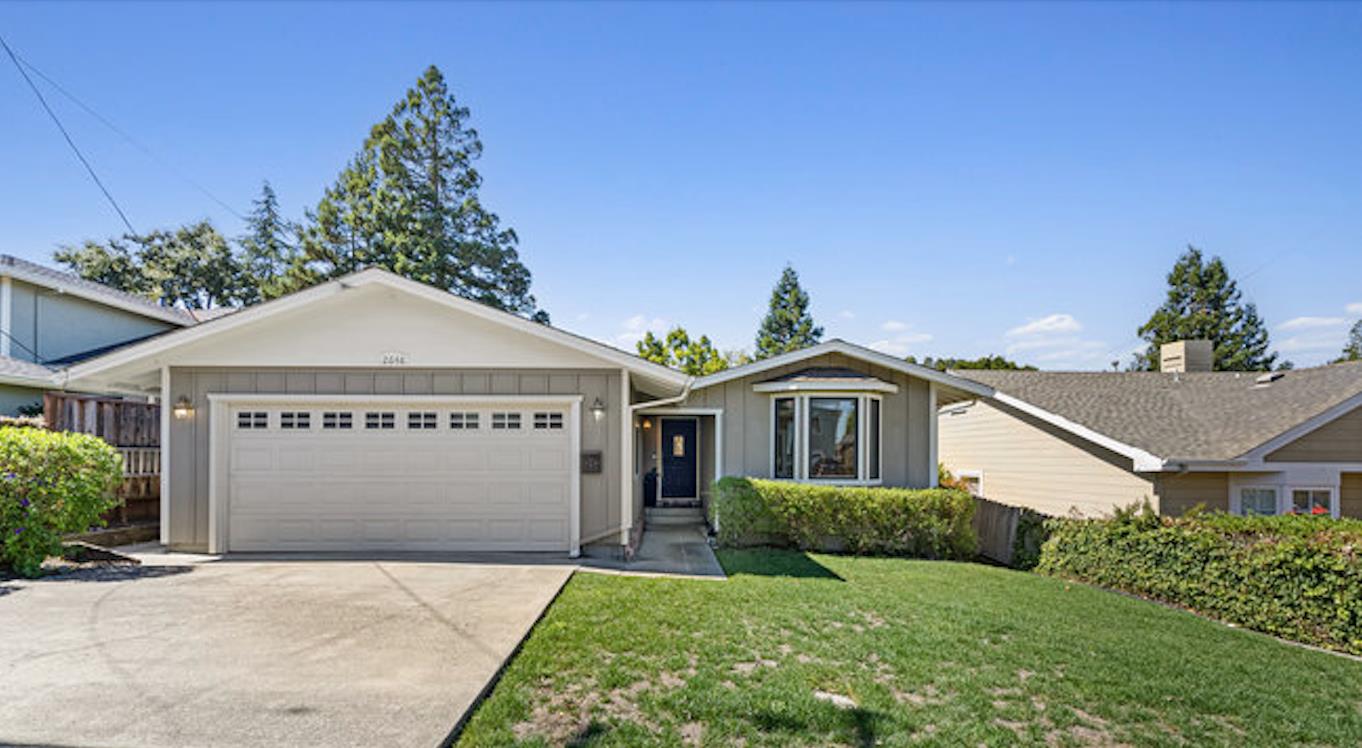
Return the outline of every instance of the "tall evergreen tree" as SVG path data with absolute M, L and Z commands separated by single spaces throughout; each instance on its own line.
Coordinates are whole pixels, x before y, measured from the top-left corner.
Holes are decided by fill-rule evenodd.
M 1214 343 L 1214 368 L 1218 371 L 1260 371 L 1272 368 L 1278 355 L 1269 351 L 1268 331 L 1254 304 L 1241 302 L 1241 293 L 1219 256 L 1205 261 L 1200 250 L 1190 245 L 1166 277 L 1169 287 L 1165 301 L 1138 330 L 1139 336 L 1149 343 L 1147 349 L 1134 357 L 1131 368 L 1139 370 L 1157 370 L 1159 366 L 1159 349 L 1162 344 L 1181 340 L 1208 339 Z
M 253 202 L 253 208 L 246 220 L 248 232 L 238 240 L 241 250 L 240 262 L 246 278 L 243 288 L 247 304 L 272 299 L 294 290 L 294 280 L 290 274 L 298 259 L 299 250 L 296 243 L 297 227 L 280 214 L 277 195 L 267 180 L 262 187 L 260 197 Z
M 769 303 L 769 309 L 757 333 L 754 358 L 758 360 L 812 346 L 821 340 L 823 329 L 816 325 L 808 309 L 810 301 L 808 294 L 801 287 L 797 272 L 788 263 L 773 290 Z
M 547 322 L 530 292 L 531 274 L 518 258 L 516 234 L 480 203 L 478 191 L 483 179 L 473 165 L 484 149 L 477 133 L 469 124 L 470 110 L 458 104 L 437 67 L 430 66 L 385 119 L 373 127 L 361 150 L 327 191 L 313 214 L 303 239 L 303 253 L 292 274 L 297 285 L 334 277 L 371 265 L 448 290 L 460 296 Z
M 1340 357 L 1333 362 L 1337 363 L 1362 360 L 1362 320 L 1357 320 L 1350 329 L 1348 340 L 1344 348 Z

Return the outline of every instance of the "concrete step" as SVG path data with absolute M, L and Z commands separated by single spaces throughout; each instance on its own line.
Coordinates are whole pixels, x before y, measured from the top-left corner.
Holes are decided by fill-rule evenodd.
M 653 507 L 645 509 L 645 518 L 646 524 L 651 526 L 666 525 L 685 525 L 701 523 L 705 520 L 702 508 L 698 507 Z

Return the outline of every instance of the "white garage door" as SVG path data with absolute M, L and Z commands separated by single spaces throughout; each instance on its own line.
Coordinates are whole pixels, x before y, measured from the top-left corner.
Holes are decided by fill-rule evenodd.
M 562 404 L 484 404 L 384 402 L 338 403 L 296 401 L 285 404 L 234 404 L 227 409 L 227 548 L 232 551 L 467 550 L 567 551 L 569 547 L 572 429 L 570 408 Z

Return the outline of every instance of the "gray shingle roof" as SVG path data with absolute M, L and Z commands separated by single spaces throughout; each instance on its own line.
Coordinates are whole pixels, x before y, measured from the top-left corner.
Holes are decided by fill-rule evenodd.
M 1112 438 L 1165 459 L 1226 460 L 1235 458 L 1362 392 L 1362 361 L 1286 372 L 1267 386 L 1255 384 L 1259 374 L 1222 372 L 1171 374 L 1152 372 L 1054 372 L 965 370 L 951 372 L 988 386 Z
M 15 379 L 34 380 L 35 384 L 45 384 L 54 373 L 52 369 L 42 365 L 9 357 L 0 356 L 0 378 L 9 379 Z
M 193 314 L 185 310 L 161 305 L 147 298 L 115 289 L 100 283 L 87 280 L 73 274 L 57 270 L 10 255 L 0 255 L 0 275 L 7 275 L 45 287 L 62 287 L 87 298 L 167 321 L 186 326 L 194 324 L 196 320 Z

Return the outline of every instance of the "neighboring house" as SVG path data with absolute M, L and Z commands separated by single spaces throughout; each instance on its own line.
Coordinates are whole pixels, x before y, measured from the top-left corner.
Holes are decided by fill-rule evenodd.
M 174 406 L 163 408 L 162 541 L 172 547 L 204 551 L 290 551 L 528 550 L 578 553 L 584 545 L 615 554 L 637 542 L 647 504 L 695 506 L 718 475 L 773 476 L 796 480 L 923 487 L 935 485 L 937 405 L 992 395 L 985 386 L 837 340 L 698 379 L 591 340 L 536 323 L 379 270 L 368 270 L 76 364 L 62 374 L 66 385 L 157 397 Z
M 15 415 L 20 410 L 42 405 L 43 391 L 51 389 L 54 370 L 124 344 L 195 324 L 195 317 L 185 311 L 163 307 L 146 299 L 8 255 L 0 255 L 0 415 Z
M 944 409 L 939 421 L 942 464 L 988 498 L 1057 515 L 1097 516 L 1148 499 L 1161 514 L 1178 515 L 1197 505 L 1235 513 L 1327 512 L 1334 516 L 1362 517 L 1362 362 L 1270 373 L 1211 372 L 1207 344 L 1190 341 L 1184 357 L 1181 348 L 1168 348 L 1164 372 L 1076 372 L 964 371 L 958 374 L 997 390 L 995 395 Z

